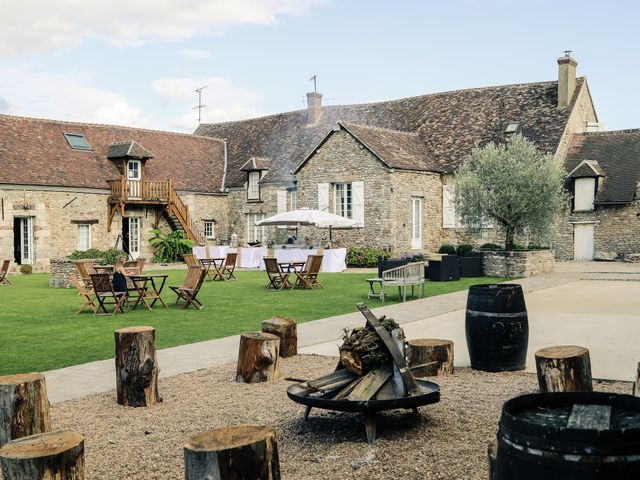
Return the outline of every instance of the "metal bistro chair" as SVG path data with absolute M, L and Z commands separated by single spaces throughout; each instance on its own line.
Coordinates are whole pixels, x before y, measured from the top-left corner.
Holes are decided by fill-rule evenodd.
M 123 313 L 122 307 L 127 297 L 127 291 L 115 291 L 109 274 L 107 273 L 92 273 L 90 276 L 96 298 L 99 304 L 96 309 L 93 315 L 110 315 L 119 313 Z M 109 304 L 114 304 L 114 311 L 110 314 L 105 307 Z M 101 309 L 103 313 L 99 313 Z

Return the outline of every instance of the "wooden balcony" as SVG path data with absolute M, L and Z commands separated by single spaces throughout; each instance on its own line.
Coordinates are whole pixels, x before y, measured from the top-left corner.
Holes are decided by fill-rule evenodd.
M 171 192 L 173 189 L 170 180 L 161 181 L 139 180 L 129 180 L 122 178 L 114 180 L 107 180 L 111 193 L 109 199 L 109 203 L 120 203 L 155 204 L 166 205 L 170 202 Z
M 129 204 L 158 205 L 156 212 L 156 226 L 164 213 L 172 228 L 183 230 L 189 239 L 198 244 L 204 244 L 204 236 L 191 218 L 189 206 L 185 204 L 174 188 L 171 180 L 161 181 L 139 180 L 128 180 L 122 177 L 119 179 L 107 180 L 110 188 L 110 194 L 108 200 L 109 206 L 108 229 L 110 231 L 111 224 L 116 211 L 120 211 L 121 216 L 125 217 L 125 206 Z

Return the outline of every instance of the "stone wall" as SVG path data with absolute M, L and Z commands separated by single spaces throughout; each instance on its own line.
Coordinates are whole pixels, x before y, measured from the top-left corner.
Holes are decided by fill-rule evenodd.
M 504 251 L 484 252 L 483 257 L 483 272 L 485 276 L 500 277 L 511 277 L 518 278 L 534 276 L 552 272 L 554 268 L 554 254 L 553 250 L 537 250 L 521 251 Z
M 69 273 L 75 274 L 77 277 L 79 276 L 73 260 L 63 258 L 65 259 L 50 259 L 50 278 L 49 285 L 53 288 L 75 288 L 69 277 Z
M 627 205 L 616 205 L 596 206 L 594 212 L 579 212 L 567 213 L 564 220 L 559 227 L 559 235 L 554 245 L 557 260 L 573 260 L 573 222 L 594 222 L 594 251 L 599 252 L 615 253 L 620 260 L 633 254 L 640 253 L 640 201 L 638 197 L 640 193 L 640 188 L 633 202 Z

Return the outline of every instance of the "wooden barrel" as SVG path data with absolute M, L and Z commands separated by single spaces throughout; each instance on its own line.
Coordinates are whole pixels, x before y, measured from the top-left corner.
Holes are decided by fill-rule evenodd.
M 525 368 L 528 339 L 528 322 L 525 301 L 521 286 L 516 284 L 489 284 L 470 286 L 468 294 L 465 325 L 467 345 L 472 368 L 487 371 L 498 371 L 521 370 Z
M 516 397 L 504 403 L 498 435 L 498 448 L 494 480 L 598 480 L 613 479 L 620 480 L 640 478 L 640 398 L 629 395 L 587 392 L 562 392 L 530 394 Z

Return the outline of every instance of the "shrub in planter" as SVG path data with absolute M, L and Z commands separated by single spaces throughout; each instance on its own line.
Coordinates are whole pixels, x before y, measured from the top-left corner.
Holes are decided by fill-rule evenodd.
M 350 247 L 347 252 L 346 262 L 349 267 L 376 267 L 378 264 L 378 257 L 389 258 L 389 253 L 381 249 L 371 249 L 355 247 Z
M 411 254 L 402 255 L 399 259 L 407 261 L 408 263 L 417 262 L 421 262 L 425 259 L 423 254 L 421 253 L 413 253 Z
M 456 248 L 456 252 L 458 256 L 463 256 L 474 249 L 473 245 L 469 244 L 461 244 Z
M 503 247 L 500 245 L 493 243 L 485 243 L 478 248 L 481 250 L 501 250 Z
M 22 264 L 20 267 L 20 272 L 23 274 L 27 275 L 32 273 L 33 272 L 33 268 L 32 265 L 28 264 Z
M 455 246 L 448 244 L 443 244 L 438 251 L 438 253 L 443 254 L 452 254 L 450 255 L 456 254 L 456 250 Z

